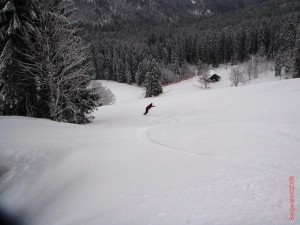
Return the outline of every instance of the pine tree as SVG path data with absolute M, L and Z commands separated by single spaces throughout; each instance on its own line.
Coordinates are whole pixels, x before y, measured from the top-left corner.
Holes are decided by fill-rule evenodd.
M 297 28 L 297 35 L 295 47 L 294 52 L 295 50 L 295 66 L 294 64 L 295 71 L 294 78 L 300 78 L 300 23 Z
M 244 28 L 242 28 L 238 30 L 235 37 L 236 40 L 235 53 L 234 63 L 243 62 L 246 56 L 246 34 L 244 30 Z
M 127 84 L 131 84 L 132 82 L 132 77 L 129 64 L 127 63 L 126 62 L 126 67 L 125 72 L 126 82 Z
M 275 69 L 275 76 L 279 76 L 281 78 L 282 65 L 281 58 L 280 54 L 278 53 L 275 57 L 275 66 L 274 71 Z
M 203 64 L 201 60 L 198 60 L 197 67 L 197 76 L 200 76 L 202 74 L 203 70 Z
M 257 56 L 251 56 L 251 59 L 247 66 L 246 71 L 248 76 L 248 80 L 251 80 L 253 77 L 256 78 L 258 77 L 258 61 Z
M 22 70 L 31 74 L 38 82 L 40 93 L 40 102 L 46 104 L 47 108 L 41 109 L 44 117 L 57 121 L 67 122 L 81 124 L 92 121 L 88 115 L 99 106 L 100 94 L 96 88 L 89 87 L 90 82 L 90 78 L 89 74 L 92 69 L 92 64 L 89 56 L 90 53 L 88 48 L 83 42 L 82 38 L 77 35 L 78 29 L 67 20 L 75 8 L 71 1 L 57 0 L 53 1 L 41 0 L 36 2 L 39 8 L 39 31 L 34 38 L 27 41 L 31 43 L 30 53 L 32 64 L 28 65 L 24 64 Z
M 296 41 L 296 27 L 294 23 L 295 22 L 288 20 L 285 24 L 281 32 L 280 47 L 276 57 L 280 57 L 281 64 L 282 68 L 286 69 L 283 71 L 287 74 L 293 72 L 294 68 L 294 48 Z
M 174 62 L 172 66 L 172 70 L 174 73 L 174 80 L 181 80 L 182 78 L 181 69 L 180 67 L 178 58 L 175 56 L 173 60 Z
M 148 72 L 146 73 L 145 84 L 146 92 L 146 96 L 144 97 L 149 97 L 156 96 L 162 93 L 163 91 L 159 80 L 160 76 L 160 72 L 158 67 L 157 64 L 154 59 L 152 60 L 151 60 L 149 65 L 148 68 Z
M 258 54 L 259 57 L 264 58 L 266 57 L 266 48 L 264 44 L 262 44 L 259 49 Z
M 107 66 L 104 71 L 104 79 L 106 80 L 110 80 L 111 74 L 110 76 L 110 72 Z
M 257 57 L 253 56 L 253 62 L 252 66 L 253 68 L 253 72 L 252 70 L 254 78 L 258 78 L 259 71 L 258 66 L 259 68 L 259 61 Z
M 266 28 L 267 30 L 266 22 L 263 20 L 261 20 L 258 29 L 258 56 L 262 58 L 264 58 L 265 57 L 267 52 L 266 47 Z
M 103 54 L 100 51 L 95 45 L 91 45 L 90 49 L 91 57 L 91 58 L 95 72 L 95 78 L 93 79 L 102 80 L 100 79 L 105 79 L 104 75 L 105 65 L 104 67 L 105 62 L 105 58 Z
M 29 47 L 26 39 L 37 31 L 33 22 L 36 20 L 36 13 L 34 5 L 31 0 L 1 0 L 0 3 L 0 115 L 12 115 L 35 116 L 34 112 L 36 107 L 36 89 L 37 89 L 35 81 L 27 74 L 22 72 L 20 62 L 30 62 L 27 56 L 27 54 Z
M 123 72 L 121 66 L 121 61 L 119 60 L 120 61 L 115 61 L 114 69 L 115 67 L 114 71 L 116 79 L 116 81 L 122 83 L 124 79 L 123 74 Z
M 136 72 L 135 76 L 135 80 L 137 84 L 137 85 L 142 86 L 145 80 L 145 77 L 148 69 L 147 66 L 148 68 L 147 62 L 148 61 L 144 60 L 143 61 L 139 63 L 137 72 Z

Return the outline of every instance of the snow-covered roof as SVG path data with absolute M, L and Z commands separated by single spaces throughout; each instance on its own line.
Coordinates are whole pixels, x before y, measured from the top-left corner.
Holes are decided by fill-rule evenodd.
M 211 76 L 217 73 L 213 70 L 209 70 L 208 73 L 209 76 Z

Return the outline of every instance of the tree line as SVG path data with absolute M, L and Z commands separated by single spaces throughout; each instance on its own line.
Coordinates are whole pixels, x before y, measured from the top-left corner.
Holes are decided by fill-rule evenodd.
M 299 77 L 299 70 L 297 66 L 297 52 L 299 47 L 297 44 L 297 32 L 299 34 L 299 14 L 293 14 L 284 16 L 276 16 L 255 20 L 247 20 L 234 25 L 216 29 L 196 30 L 195 26 L 174 28 L 162 27 L 155 27 L 149 28 L 145 31 L 141 30 L 135 33 L 129 32 L 104 32 L 94 27 L 90 34 L 92 58 L 96 73 L 95 79 L 100 79 L 113 80 L 129 84 L 135 83 L 143 87 L 145 80 L 149 62 L 155 61 L 156 65 L 159 69 L 159 81 L 163 84 L 174 82 L 195 75 L 193 71 L 189 69 L 189 65 L 197 65 L 199 61 L 217 68 L 221 64 L 231 64 L 235 65 L 250 60 L 254 55 L 257 58 L 264 58 L 275 61 L 275 66 L 276 76 L 280 76 L 283 71 L 290 72 L 295 78 Z

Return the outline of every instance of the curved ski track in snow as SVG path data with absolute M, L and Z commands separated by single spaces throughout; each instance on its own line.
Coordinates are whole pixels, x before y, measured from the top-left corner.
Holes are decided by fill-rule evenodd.
M 145 131 L 147 139 L 151 142 L 158 145 L 169 149 L 175 151 L 193 155 L 200 156 L 207 156 L 211 158 L 212 159 L 221 161 L 238 165 L 246 166 L 252 168 L 262 170 L 265 172 L 267 171 L 271 173 L 279 174 L 287 176 L 289 176 L 290 172 L 274 169 L 273 169 L 263 166 L 246 163 L 237 162 L 237 161 L 224 158 L 223 157 L 211 154 L 199 153 L 195 152 L 185 149 L 176 147 L 160 142 L 156 140 L 151 136 L 150 131 L 158 128 L 159 127 L 165 127 L 174 125 L 179 123 L 179 119 L 175 118 L 168 113 L 164 113 L 167 114 L 166 120 L 161 121 L 155 120 L 153 120 L 153 122 L 159 124 L 155 126 L 150 128 Z M 247 125 L 247 127 L 252 128 L 256 128 L 262 130 L 262 129 L 272 133 L 279 133 L 294 139 L 299 139 L 299 137 L 283 132 L 279 131 L 271 130 L 265 127 L 251 124 L 253 125 Z M 215 123 L 217 124 L 213 124 L 210 126 L 236 126 L 237 124 Z M 166 121 L 172 121 L 170 122 L 164 122 Z M 245 123 L 241 125 L 245 126 Z
M 168 122 L 153 120 L 153 122 L 159 124 L 146 130 L 146 135 L 149 141 L 156 144 L 172 150 L 181 152 L 194 155 L 203 156 L 212 156 L 211 154 L 199 153 L 194 152 L 184 149 L 176 147 L 162 143 L 156 140 L 150 135 L 150 131 L 158 128 L 159 127 L 164 127 L 173 125 L 179 123 L 179 119 L 173 117 L 168 113 L 164 113 L 168 116 L 166 118 L 171 120 L 171 122 Z

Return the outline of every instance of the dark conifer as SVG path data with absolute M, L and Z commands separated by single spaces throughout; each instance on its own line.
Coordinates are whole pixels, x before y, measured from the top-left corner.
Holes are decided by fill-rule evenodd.
M 146 74 L 145 83 L 146 92 L 146 96 L 144 97 L 151 97 L 156 96 L 162 93 L 163 91 L 159 80 L 160 78 L 160 72 L 158 67 L 157 64 L 154 59 L 149 62 L 148 71 Z

